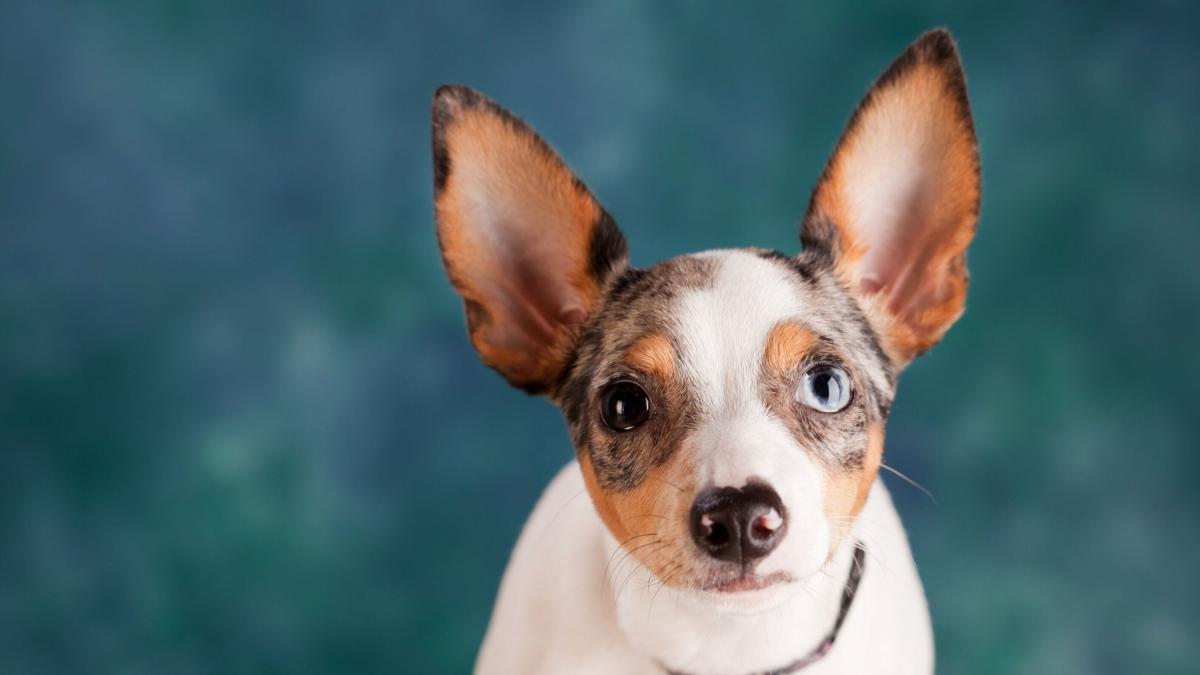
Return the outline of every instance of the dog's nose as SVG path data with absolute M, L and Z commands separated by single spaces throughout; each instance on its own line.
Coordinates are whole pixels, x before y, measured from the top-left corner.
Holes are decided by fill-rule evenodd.
M 741 488 L 724 487 L 706 490 L 697 497 L 691 509 L 691 532 L 696 543 L 714 559 L 745 564 L 767 556 L 782 539 L 786 526 L 786 515 L 778 494 L 770 487 L 756 482 Z

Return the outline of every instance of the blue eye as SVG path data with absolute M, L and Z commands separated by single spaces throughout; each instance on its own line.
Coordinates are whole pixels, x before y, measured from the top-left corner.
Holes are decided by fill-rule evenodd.
M 851 384 L 848 375 L 840 368 L 828 365 L 817 365 L 809 369 L 804 375 L 796 396 L 796 401 L 821 413 L 833 413 L 841 411 L 849 404 L 851 397 Z

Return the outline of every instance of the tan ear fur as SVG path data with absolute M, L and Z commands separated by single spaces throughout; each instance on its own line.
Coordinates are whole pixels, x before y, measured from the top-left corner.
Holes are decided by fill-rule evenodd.
M 899 368 L 936 343 L 963 311 L 967 284 L 965 254 L 979 215 L 980 183 L 978 152 L 961 62 L 952 38 L 944 29 L 935 29 L 916 40 L 876 82 L 852 116 L 818 184 L 805 219 L 803 247 L 829 252 L 840 280 L 859 297 L 891 360 Z
M 439 88 L 433 104 L 435 207 L 439 243 L 450 279 L 465 301 L 470 337 L 485 363 L 500 372 L 514 385 L 536 394 L 552 390 L 578 327 L 595 308 L 603 285 L 613 271 L 626 266 L 625 242 L 610 217 L 549 146 L 531 128 L 486 97 L 466 87 L 454 85 Z

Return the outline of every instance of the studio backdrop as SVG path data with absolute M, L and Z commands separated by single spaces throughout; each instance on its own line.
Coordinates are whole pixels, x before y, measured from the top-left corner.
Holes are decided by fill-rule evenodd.
M 429 112 L 435 87 L 464 82 L 503 102 L 552 142 L 622 226 L 637 266 L 701 249 L 753 245 L 796 253 L 798 223 L 842 124 L 881 67 L 922 31 L 943 24 L 955 32 L 965 64 L 982 157 L 983 197 L 966 314 L 944 342 L 905 372 L 888 428 L 887 461 L 932 493 L 884 474 L 905 521 L 934 616 L 940 673 L 1189 673 L 1200 663 L 1200 543 L 1199 360 L 1200 121 L 1200 13 L 1192 3 L 904 3 L 537 2 L 335 3 L 149 2 L 87 4 L 6 1 L 0 4 L 0 673 L 463 673 L 472 665 L 512 543 L 543 486 L 573 454 L 558 411 L 547 402 L 514 393 L 469 347 L 460 302 L 444 276 L 434 236 Z

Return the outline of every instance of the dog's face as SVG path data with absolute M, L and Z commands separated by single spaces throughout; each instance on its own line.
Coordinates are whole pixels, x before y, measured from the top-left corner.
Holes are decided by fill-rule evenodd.
M 715 594 L 742 594 L 803 578 L 817 572 L 843 539 L 863 505 L 882 461 L 884 426 L 900 369 L 938 341 L 963 310 L 966 287 L 965 250 L 973 234 L 979 206 L 978 158 L 961 65 L 950 35 L 938 30 L 921 37 L 885 72 L 857 109 L 815 190 L 803 227 L 803 251 L 794 257 L 753 248 L 682 256 L 644 270 L 629 267 L 624 240 L 612 219 L 550 148 L 526 125 L 483 96 L 461 86 L 442 87 L 434 101 L 435 192 L 439 240 L 451 280 L 466 302 L 470 337 L 484 360 L 519 388 L 554 399 L 564 412 L 589 493 L 602 519 L 617 541 L 667 585 Z

